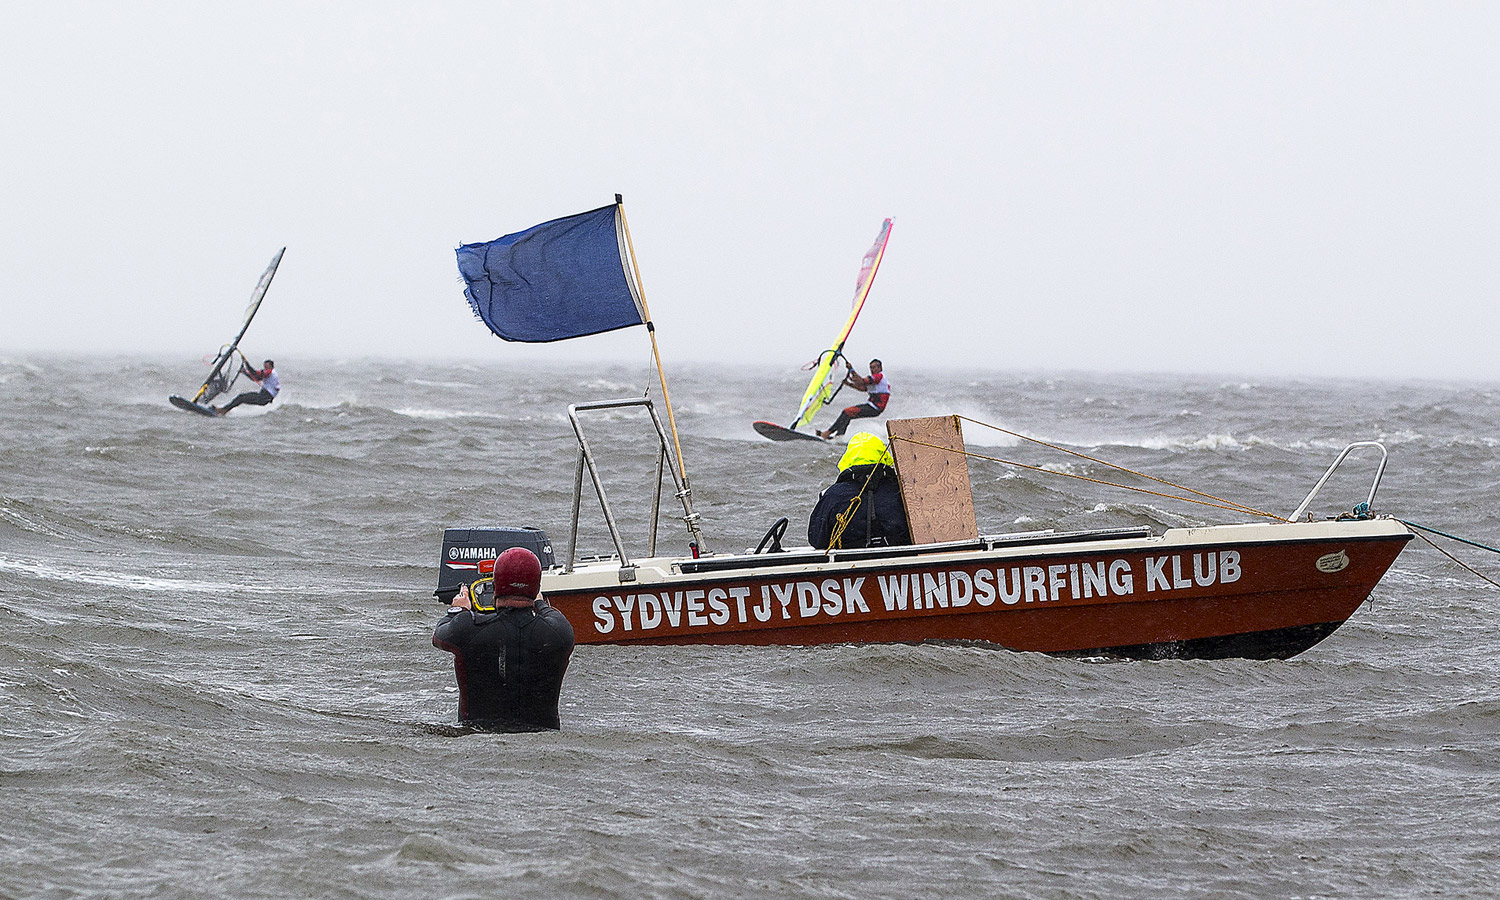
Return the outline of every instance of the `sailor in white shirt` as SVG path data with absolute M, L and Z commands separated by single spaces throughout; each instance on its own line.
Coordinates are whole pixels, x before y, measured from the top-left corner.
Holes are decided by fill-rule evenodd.
M 254 369 L 246 362 L 242 362 L 241 373 L 259 384 L 259 390 L 241 393 L 223 407 L 213 407 L 216 413 L 222 416 L 238 405 L 244 404 L 262 406 L 269 405 L 280 391 L 279 377 L 274 370 L 274 361 L 266 359 L 261 370 Z

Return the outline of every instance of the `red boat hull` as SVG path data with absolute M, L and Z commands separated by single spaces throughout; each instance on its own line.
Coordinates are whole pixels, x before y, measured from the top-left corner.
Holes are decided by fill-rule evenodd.
M 978 641 L 1020 651 L 1141 658 L 1287 658 L 1326 638 L 1359 608 L 1412 535 L 1389 519 L 1368 522 L 1225 526 L 1169 532 L 1161 538 L 1020 547 L 1003 546 L 884 559 L 818 560 L 767 566 L 768 558 L 699 571 L 692 561 L 678 560 L 663 568 L 640 564 L 635 582 L 612 577 L 609 585 L 578 572 L 544 577 L 545 596 L 573 622 L 578 643 L 799 645 L 876 642 Z

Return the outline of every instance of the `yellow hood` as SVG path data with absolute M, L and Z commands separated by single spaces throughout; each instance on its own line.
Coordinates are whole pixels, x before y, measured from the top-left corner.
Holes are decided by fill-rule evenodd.
M 876 464 L 894 466 L 894 461 L 885 443 L 877 434 L 862 432 L 854 435 L 850 438 L 846 449 L 838 465 L 838 470 L 842 472 L 853 466 Z

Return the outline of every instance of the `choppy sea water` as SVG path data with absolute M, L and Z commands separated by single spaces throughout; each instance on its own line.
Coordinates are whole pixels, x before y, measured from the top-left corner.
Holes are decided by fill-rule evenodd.
M 198 362 L 10 357 L 0 362 L 0 897 L 1012 897 L 1491 897 L 1500 879 L 1499 591 L 1415 541 L 1365 605 L 1328 640 L 1289 662 L 1066 660 L 972 646 L 843 646 L 812 648 L 578 648 L 567 676 L 560 733 L 497 736 L 458 729 L 450 657 L 430 647 L 437 554 L 445 525 L 540 525 L 565 551 L 575 459 L 567 403 L 641 394 L 644 370 L 278 360 L 286 391 L 273 407 L 210 421 L 166 405 L 203 377 Z M 1347 441 L 1381 439 L 1391 453 L 1376 509 L 1492 544 L 1500 537 L 1500 385 L 904 371 L 892 359 L 892 415 L 963 414 L 1270 511 L 1289 513 Z M 817 492 L 834 476 L 836 448 L 762 441 L 749 421 L 787 419 L 802 373 L 682 368 L 668 377 L 709 550 L 743 551 L 781 514 L 800 531 Z M 982 531 L 1233 521 L 1226 513 L 977 459 L 970 466 Z M 626 539 L 643 548 L 655 462 L 640 416 L 610 412 L 587 420 Z M 1113 480 L 1114 472 L 964 423 L 972 449 L 988 456 Z M 1320 515 L 1364 500 L 1373 470 L 1369 459 L 1325 487 Z M 580 553 L 610 549 L 595 500 L 585 496 Z M 1463 560 L 1496 578 L 1494 555 L 1457 548 Z M 667 516 L 661 544 L 680 551 L 686 538 Z

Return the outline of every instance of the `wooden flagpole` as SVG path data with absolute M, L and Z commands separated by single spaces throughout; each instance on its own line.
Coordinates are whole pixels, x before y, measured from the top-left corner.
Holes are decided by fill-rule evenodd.
M 632 273 L 640 302 L 643 319 L 649 335 L 667 412 L 677 459 L 677 463 L 685 495 L 684 500 L 691 519 L 696 517 L 691 511 L 691 488 L 680 443 L 678 431 L 661 360 L 654 325 L 651 319 L 633 243 L 624 210 L 622 195 L 617 193 L 615 199 L 623 228 L 630 257 Z M 689 527 L 701 546 L 702 540 L 694 521 L 689 521 Z

